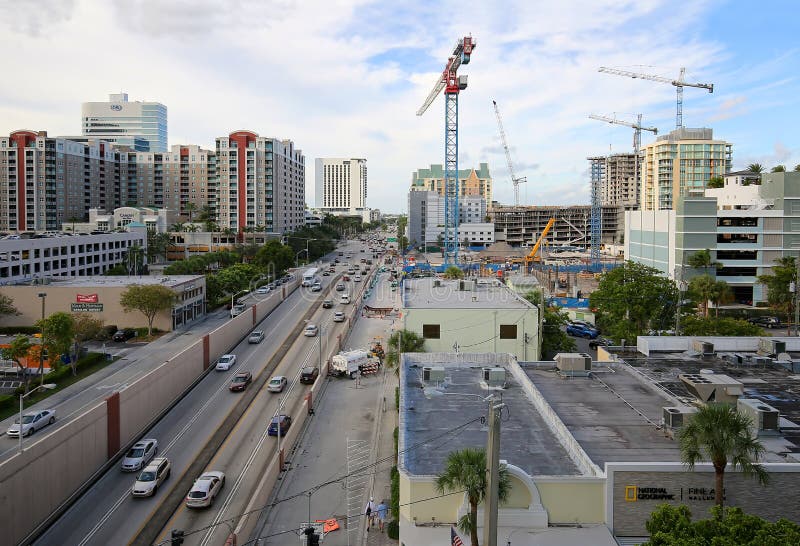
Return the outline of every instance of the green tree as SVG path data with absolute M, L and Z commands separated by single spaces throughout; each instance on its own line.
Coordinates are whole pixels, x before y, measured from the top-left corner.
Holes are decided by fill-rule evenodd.
M 797 275 L 795 257 L 787 256 L 776 259 L 773 267 L 771 275 L 758 275 L 758 282 L 766 286 L 767 290 L 767 300 L 771 308 L 778 313 L 783 313 L 787 318 L 787 335 L 791 335 L 791 325 L 793 317 L 794 305 L 794 295 L 790 290 L 790 283 L 797 283 Z
M 148 262 L 157 262 L 159 258 L 165 260 L 166 258 L 167 249 L 170 244 L 170 237 L 168 233 L 159 233 L 154 230 L 149 230 L 147 234 L 147 254 Z
M 707 188 L 722 188 L 724 185 L 724 178 L 719 176 L 715 176 L 710 178 L 707 184 Z
M 734 469 L 739 468 L 744 476 L 754 476 L 762 485 L 768 483 L 769 477 L 765 469 L 758 462 L 765 450 L 760 441 L 751 434 L 752 420 L 747 416 L 738 412 L 735 405 L 723 403 L 709 403 L 699 409 L 679 431 L 678 436 L 682 462 L 687 466 L 689 470 L 693 470 L 696 463 L 709 460 L 714 467 L 715 477 L 715 504 L 723 507 L 724 483 L 724 475 L 726 467 L 730 463 Z
M 462 269 L 455 265 L 451 265 L 444 271 L 443 276 L 446 279 L 464 279 L 464 273 Z
M 710 296 L 710 301 L 715 305 L 715 315 L 719 317 L 719 306 L 732 302 L 734 298 L 733 292 L 727 282 L 720 280 L 715 280 Z
M 0 316 L 13 315 L 19 315 L 19 311 L 17 309 L 14 305 L 14 299 L 4 294 L 0 294 Z
M 747 514 L 737 507 L 720 508 L 716 506 L 711 508 L 712 519 L 692 521 L 691 511 L 684 505 L 675 506 L 665 503 L 658 506 L 646 523 L 646 528 L 650 534 L 650 539 L 642 546 L 688 546 L 693 545 L 780 546 L 792 544 L 800 544 L 800 526 L 782 518 L 775 522 L 769 522 L 759 517 Z
M 538 306 L 543 315 L 542 320 L 542 330 L 541 359 L 549 358 L 561 352 L 570 352 L 576 349 L 575 340 L 567 334 L 563 329 L 570 320 L 566 312 L 561 311 L 558 307 L 548 306 L 542 309 L 543 304 L 540 290 L 530 290 L 523 297 L 533 304 Z
M 143 274 L 145 252 L 139 245 L 135 244 L 127 250 L 125 257 L 125 263 L 130 275 Z
M 746 321 L 727 317 L 720 318 L 716 317 L 701 317 L 694 315 L 689 315 L 682 318 L 681 334 L 689 336 L 761 336 L 765 334 L 759 326 L 750 323 Z
M 19 367 L 20 372 L 23 376 L 24 382 L 24 391 L 28 392 L 28 383 L 29 375 L 25 367 L 22 363 L 22 359 L 28 357 L 31 348 L 31 344 L 27 336 L 21 335 L 17 335 L 7 348 L 3 348 L 0 353 L 4 359 L 12 361 Z
M 424 352 L 425 339 L 413 331 L 407 330 L 398 330 L 391 334 L 388 340 L 385 358 L 385 364 L 391 368 L 395 368 L 395 372 L 399 374 L 399 363 L 401 354 L 407 352 Z
M 702 309 L 704 318 L 709 316 L 709 301 L 714 293 L 716 281 L 709 275 L 705 274 L 699 276 L 693 277 L 689 283 L 688 288 L 688 293 Z
M 786 172 L 786 168 L 785 165 L 775 165 L 771 170 L 772 173 Z
M 711 252 L 708 248 L 694 253 L 688 257 L 686 262 L 691 268 L 706 270 L 713 268 L 718 269 L 722 267 L 722 265 L 712 260 Z
M 186 225 L 182 222 L 175 222 L 177 223 L 172 224 L 169 229 L 170 232 L 183 232 Z
M 747 168 L 748 172 L 760 174 L 764 172 L 765 168 L 759 163 L 751 163 Z
M 76 367 L 77 361 L 86 343 L 91 340 L 96 338 L 103 328 L 103 320 L 96 318 L 89 313 L 73 313 L 74 329 L 74 355 L 71 359 L 71 366 L 73 375 L 76 375 Z
M 292 266 L 294 259 L 294 254 L 291 248 L 282 244 L 276 240 L 270 240 L 263 245 L 257 252 L 254 259 L 254 263 L 264 268 L 270 268 L 278 275 Z
M 56 369 L 60 363 L 60 356 L 70 354 L 70 350 L 75 336 L 75 321 L 71 314 L 64 312 L 55 312 L 44 319 L 36 322 L 36 326 L 42 331 L 42 337 L 43 345 L 47 350 L 51 368 Z M 40 358 L 40 363 L 39 374 L 43 372 Z
M 468 513 L 461 517 L 457 524 L 461 530 L 470 534 L 472 546 L 479 546 L 478 537 L 477 507 L 484 499 L 487 492 L 487 459 L 484 449 L 466 448 L 450 452 L 446 460 L 444 470 L 436 477 L 436 487 L 440 494 L 463 491 L 467 497 L 470 509 Z M 498 497 L 501 503 L 507 502 L 511 487 L 509 474 L 505 465 L 501 465 L 499 474 Z
M 667 329 L 673 324 L 678 300 L 678 291 L 674 282 L 660 274 L 659 270 L 628 260 L 621 266 L 611 270 L 602 276 L 597 289 L 590 295 L 590 306 L 597 309 L 597 324 L 616 341 L 623 339 L 632 341 L 650 329 Z
M 796 172 L 800 172 L 800 164 L 799 164 L 795 165 L 795 166 L 793 170 Z
M 197 208 L 196 204 L 192 202 L 189 202 L 184 205 L 184 213 L 188 215 L 188 220 L 190 223 L 193 221 L 193 217 L 196 212 L 197 212 Z
M 152 335 L 152 328 L 155 317 L 158 313 L 172 309 L 176 296 L 174 292 L 169 288 L 165 286 L 157 284 L 149 285 L 141 285 L 135 284 L 129 286 L 120 296 L 120 304 L 125 312 L 139 311 L 144 315 L 148 322 L 148 336 Z

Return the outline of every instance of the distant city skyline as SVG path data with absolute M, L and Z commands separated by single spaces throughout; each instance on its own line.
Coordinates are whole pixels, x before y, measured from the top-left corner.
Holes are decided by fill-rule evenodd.
M 780 163 L 791 169 L 800 162 L 800 149 L 794 129 L 800 121 L 800 52 L 793 34 L 796 4 L 789 0 L 761 4 L 719 0 L 699 1 L 679 7 L 665 0 L 639 2 L 614 0 L 549 2 L 505 2 L 503 10 L 492 4 L 355 2 L 335 5 L 314 1 L 285 6 L 277 1 L 239 5 L 197 0 L 189 12 L 179 3 L 141 2 L 98 5 L 87 0 L 52 1 L 45 11 L 35 4 L 14 4 L 0 23 L 0 42 L 7 51 L 24 44 L 26 55 L 4 57 L 6 74 L 16 74 L 0 87 L 0 135 L 19 129 L 46 130 L 51 135 L 80 135 L 81 103 L 106 100 L 109 93 L 127 92 L 133 100 L 162 102 L 169 110 L 169 145 L 193 143 L 212 150 L 216 136 L 240 129 L 299 142 L 308 160 L 306 203 L 315 205 L 315 157 L 349 157 L 355 150 L 370 163 L 368 206 L 395 213 L 405 209 L 412 172 L 420 165 L 443 163 L 443 103 L 441 96 L 423 118 L 414 115 L 443 68 L 448 51 L 459 37 L 472 33 L 478 46 L 464 71 L 470 82 L 460 101 L 460 169 L 472 168 L 485 161 L 493 173 L 493 198 L 505 204 L 514 200 L 491 101 L 498 100 L 518 176 L 527 176 L 528 183 L 520 187 L 523 204 L 577 204 L 589 202 L 588 156 L 631 151 L 631 130 L 586 119 L 592 113 L 633 120 L 638 112 L 663 135 L 675 127 L 675 87 L 596 72 L 603 65 L 674 78 L 685 65 L 687 81 L 715 83 L 714 94 L 686 87 L 684 98 L 684 126 L 713 128 L 715 136 L 733 144 L 733 170 L 757 161 L 768 168 Z M 438 32 L 419 32 L 435 22 Z M 654 139 L 644 134 L 643 145 Z

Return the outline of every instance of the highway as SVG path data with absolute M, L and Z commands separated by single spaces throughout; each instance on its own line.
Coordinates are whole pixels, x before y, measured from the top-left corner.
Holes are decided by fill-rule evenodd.
M 249 345 L 246 340 L 229 351 L 237 355 L 237 364 L 228 372 L 211 372 L 155 426 L 142 437 L 155 438 L 159 441 L 158 455 L 168 457 L 172 464 L 172 475 L 152 498 L 134 500 L 129 493 L 136 475 L 123 473 L 117 465 L 107 472 L 37 540 L 35 544 L 50 545 L 91 545 L 126 544 L 135 538 L 142 527 L 148 522 L 175 482 L 188 468 L 231 410 L 245 394 L 228 392 L 228 383 L 235 372 L 248 370 L 257 376 L 284 342 L 307 311 L 315 306 L 319 293 L 312 293 L 305 289 L 298 289 L 256 328 L 265 330 L 266 338 L 258 345 Z M 234 489 L 236 478 L 234 471 L 227 477 L 226 484 L 215 508 L 222 507 L 228 493 Z M 245 441 L 227 442 L 236 447 L 235 451 L 250 451 L 248 441 L 256 441 L 252 439 Z M 235 427 L 234 436 L 240 429 L 253 430 L 257 423 L 244 421 Z M 339 250 L 354 251 L 362 245 L 350 243 Z M 264 431 L 267 419 L 261 415 L 258 425 Z M 302 338 L 309 346 L 315 344 L 318 338 Z M 321 277 L 325 288 L 334 277 Z M 277 397 L 263 397 L 272 402 Z M 331 310 L 323 310 L 332 315 Z

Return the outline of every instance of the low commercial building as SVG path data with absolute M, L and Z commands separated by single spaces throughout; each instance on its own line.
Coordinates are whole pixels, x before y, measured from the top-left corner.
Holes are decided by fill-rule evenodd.
M 797 256 L 797 250 L 800 246 L 800 224 L 796 218 L 800 210 L 800 172 L 762 174 L 758 184 L 740 176 L 728 176 L 722 188 L 705 190 L 705 197 L 679 197 L 674 210 L 638 211 L 625 213 L 625 258 L 656 268 L 671 278 L 686 282 L 696 275 L 709 274 L 728 283 L 732 290 L 735 303 L 754 306 L 767 301 L 766 287 L 758 283 L 757 276 L 771 273 L 777 259 L 786 256 Z M 705 249 L 710 249 L 712 260 L 721 266 L 707 270 L 696 270 L 686 266 L 689 256 Z
M 107 325 L 115 325 L 119 328 L 128 327 L 148 327 L 145 315 L 137 311 L 125 312 L 119 302 L 121 295 L 130 285 L 159 285 L 168 287 L 177 295 L 174 305 L 156 316 L 153 326 L 162 331 L 169 331 L 197 320 L 205 314 L 205 277 L 201 274 L 180 276 L 126 276 L 53 278 L 46 284 L 2 286 L 0 293 L 10 297 L 20 314 L 2 317 L 0 324 L 8 326 L 31 325 L 41 318 L 43 302 L 46 316 L 56 312 L 76 313 L 85 312 L 101 320 Z
M 109 269 L 126 262 L 130 251 L 135 248 L 140 254 L 138 261 L 139 265 L 146 265 L 147 235 L 142 231 L 118 232 L 102 234 L 84 234 L 71 236 L 26 234 L 15 236 L 20 238 L 0 240 L 0 284 L 13 284 L 23 282 L 40 282 L 47 279 L 59 277 L 82 277 L 102 275 Z
M 63 232 L 80 233 L 86 233 L 96 231 L 108 232 L 120 229 L 126 229 L 130 226 L 135 227 L 140 225 L 146 228 L 148 232 L 164 233 L 168 232 L 170 227 L 177 221 L 178 217 L 177 211 L 162 208 L 125 206 L 114 209 L 111 213 L 95 208 L 90 209 L 88 222 L 78 222 L 72 221 L 63 223 L 61 228 Z
M 425 339 L 426 351 L 465 351 L 473 353 L 510 353 L 521 360 L 538 360 L 540 329 L 538 308 L 495 279 L 450 280 L 431 278 L 405 279 L 402 293 L 403 327 L 420 335 Z
M 500 427 L 500 459 L 510 478 L 509 498 L 498 510 L 498 544 L 535 545 L 591 544 L 595 545 L 638 544 L 647 539 L 646 521 L 660 503 L 687 504 L 695 518 L 708 518 L 714 502 L 714 470 L 709 463 L 700 463 L 690 472 L 682 462 L 676 433 L 698 407 L 716 392 L 732 397 L 738 410 L 754 418 L 754 429 L 766 450 L 760 461 L 771 477 L 766 487 L 730 467 L 725 472 L 725 504 L 773 521 L 781 517 L 800 523 L 800 463 L 798 435 L 800 411 L 791 377 L 797 373 L 798 338 L 782 338 L 790 359 L 760 361 L 757 352 L 735 356 L 710 353 L 693 358 L 686 355 L 693 343 L 683 338 L 668 352 L 614 356 L 601 349 L 604 362 L 593 362 L 587 354 L 562 354 L 548 362 L 521 362 L 507 354 L 435 353 L 403 354 L 400 366 L 399 450 L 400 496 L 400 541 L 407 546 L 447 543 L 451 528 L 470 507 L 463 493 L 442 494 L 434 484 L 450 452 L 466 448 L 486 449 L 489 435 L 485 424 L 490 394 L 504 403 Z M 730 338 L 730 347 L 757 348 L 758 344 Z M 657 338 L 652 338 L 656 352 L 671 349 Z M 479 533 L 482 537 L 484 504 L 478 506 Z M 718 375 L 721 388 L 705 388 Z

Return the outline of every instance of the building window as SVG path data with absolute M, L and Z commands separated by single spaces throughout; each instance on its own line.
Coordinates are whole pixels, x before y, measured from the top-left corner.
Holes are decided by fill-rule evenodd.
M 436 324 L 423 324 L 423 338 L 428 339 L 440 339 L 440 325 Z
M 517 324 L 512 324 L 510 325 L 500 325 L 500 339 L 517 339 Z

